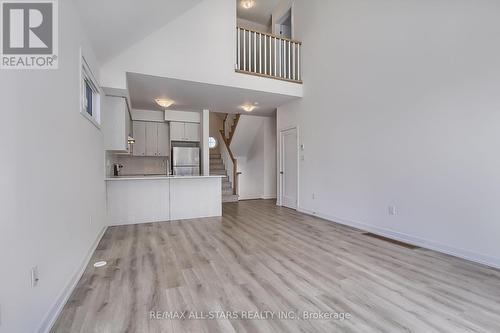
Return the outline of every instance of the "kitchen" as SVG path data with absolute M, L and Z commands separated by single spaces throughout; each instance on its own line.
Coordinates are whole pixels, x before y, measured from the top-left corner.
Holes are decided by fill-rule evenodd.
M 155 99 L 160 110 L 132 110 L 126 97 L 114 96 L 104 96 L 101 105 L 102 127 L 106 157 L 106 184 L 107 214 L 109 225 L 116 225 L 143 223 L 222 216 L 221 189 L 221 176 L 210 176 L 208 158 L 209 151 L 208 144 L 209 111 L 182 111 L 166 109 L 174 102 L 167 99 Z

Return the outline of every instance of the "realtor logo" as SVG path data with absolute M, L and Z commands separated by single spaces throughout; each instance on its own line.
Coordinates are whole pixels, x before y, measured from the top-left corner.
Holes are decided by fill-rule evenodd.
M 1 55 L 0 68 L 5 69 L 57 69 L 58 65 L 57 6 L 57 0 L 32 0 L 28 2 L 11 0 L 5 0 L 1 2 L 1 40 L 2 50 Z

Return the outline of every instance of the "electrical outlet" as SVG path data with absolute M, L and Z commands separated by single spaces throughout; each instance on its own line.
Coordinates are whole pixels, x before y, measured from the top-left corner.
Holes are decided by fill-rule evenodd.
M 312 193 L 312 199 L 315 200 L 316 198 L 316 194 L 314 193 Z
M 396 212 L 396 207 L 391 205 L 392 206 L 388 206 L 388 211 L 389 215 L 395 216 L 397 211 Z
M 39 276 L 38 267 L 36 266 L 31 269 L 31 287 L 33 288 L 37 287 L 37 286 L 39 282 Z

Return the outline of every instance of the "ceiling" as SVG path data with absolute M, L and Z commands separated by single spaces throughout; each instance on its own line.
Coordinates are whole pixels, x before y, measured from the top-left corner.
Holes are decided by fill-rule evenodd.
M 241 6 L 241 0 L 236 0 L 237 4 L 237 14 L 238 18 L 241 18 L 255 22 L 265 25 L 270 25 L 272 13 L 277 6 L 280 0 L 255 0 L 255 7 L 248 9 L 246 9 Z
M 186 11 L 202 1 L 203 0 L 143 0 L 139 1 L 135 0 L 75 0 L 84 26 L 87 32 L 97 57 L 102 63 L 110 59 L 138 41 L 162 27 Z
M 265 116 L 273 115 L 277 107 L 287 103 L 296 97 L 239 88 L 182 80 L 131 73 L 127 73 L 127 81 L 130 99 L 133 109 L 147 110 L 162 110 L 154 101 L 155 98 L 166 98 L 176 101 L 169 109 L 188 111 L 197 111 L 205 109 L 216 112 L 229 113 L 246 113 L 238 107 L 244 104 L 253 104 L 258 103 L 258 107 L 253 111 L 247 114 Z

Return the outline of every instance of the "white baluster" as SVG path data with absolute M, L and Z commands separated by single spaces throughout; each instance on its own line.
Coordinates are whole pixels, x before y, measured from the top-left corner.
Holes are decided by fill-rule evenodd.
M 262 42 L 262 34 L 259 33 L 259 73 L 263 74 L 262 73 Z
M 277 76 L 277 39 L 278 38 L 274 37 L 274 76 Z
M 288 41 L 288 77 L 290 80 L 291 76 L 291 43 L 292 42 Z
M 254 41 L 254 48 L 253 52 L 254 56 L 254 66 L 253 70 L 256 74 L 257 70 L 257 50 L 256 45 L 257 47 L 256 42 L 257 39 L 256 36 L 257 35 L 254 31 L 254 39 L 253 37 Z
M 240 55 L 241 50 L 240 39 L 240 28 L 237 27 L 237 68 L 241 70 Z
M 300 50 L 301 46 L 302 45 L 298 44 L 297 49 L 297 60 L 298 64 L 297 65 L 298 69 L 297 80 L 301 80 L 301 71 L 300 54 Z
M 266 35 L 264 35 L 264 70 L 265 74 L 268 74 L 267 69 L 267 44 L 268 36 Z
M 282 41 L 280 38 L 279 45 L 279 49 L 278 54 L 279 52 L 279 77 L 282 77 L 282 53 L 283 49 L 282 45 Z
M 246 52 L 246 30 L 243 30 L 243 70 L 246 70 L 246 61 L 247 57 Z

